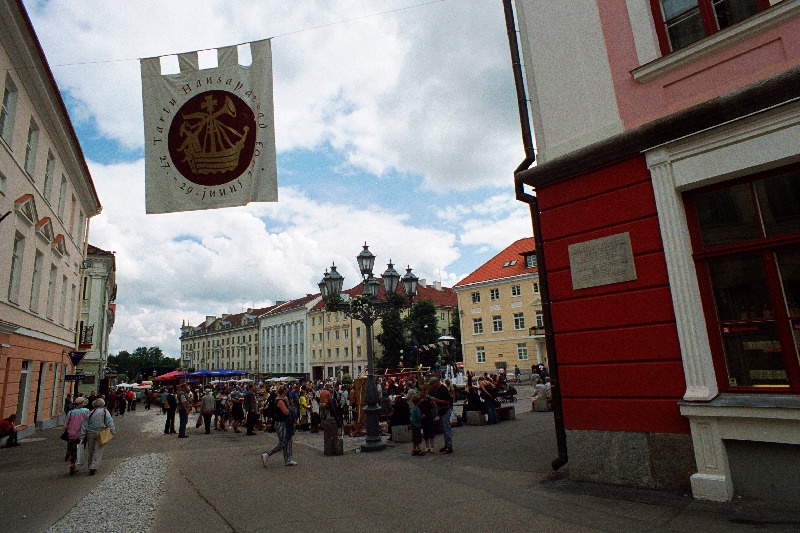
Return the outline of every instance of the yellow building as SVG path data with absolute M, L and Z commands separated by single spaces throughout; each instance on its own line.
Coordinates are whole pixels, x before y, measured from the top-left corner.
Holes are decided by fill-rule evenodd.
M 324 300 L 320 302 L 310 310 L 308 319 L 310 335 L 309 349 L 311 376 L 315 381 L 348 374 L 356 376 L 366 372 L 367 364 L 366 328 L 362 322 L 352 319 L 343 312 L 326 312 Z M 452 314 L 456 312 L 457 302 L 453 289 L 441 286 L 441 282 L 435 282 L 429 286 L 424 279 L 419 281 L 415 301 L 432 300 L 436 308 L 438 321 L 437 328 L 441 335 L 449 335 Z M 373 326 L 373 345 L 376 361 L 383 356 L 383 349 L 376 337 L 382 332 L 381 320 L 377 320 Z M 344 297 L 361 295 L 363 291 L 363 283 L 351 289 L 343 292 Z M 383 287 L 381 282 L 378 298 L 383 298 Z M 402 294 L 402 286 L 397 290 Z
M 454 286 L 460 312 L 461 340 L 465 370 L 481 374 L 485 372 L 492 374 L 503 368 L 513 375 L 515 366 L 519 366 L 524 376 L 530 376 L 531 367 L 540 363 L 547 366 L 547 355 L 544 340 L 544 330 L 534 238 L 530 237 L 516 241 Z

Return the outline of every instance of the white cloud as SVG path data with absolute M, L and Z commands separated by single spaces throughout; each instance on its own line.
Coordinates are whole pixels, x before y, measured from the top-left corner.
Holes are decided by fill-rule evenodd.
M 132 150 L 143 146 L 139 58 L 232 44 L 278 35 L 273 41 L 277 142 L 279 151 L 315 147 L 327 142 L 344 153 L 350 165 L 380 175 L 393 170 L 422 176 L 424 187 L 433 190 L 466 190 L 489 184 L 494 186 L 511 184 L 511 171 L 523 153 L 515 116 L 512 78 L 500 4 L 476 0 L 430 4 L 374 16 L 366 15 L 408 6 L 409 2 L 373 2 L 346 0 L 300 4 L 272 1 L 229 2 L 223 1 L 122 2 L 53 0 L 40 4 L 26 2 L 60 86 L 77 100 L 78 120 L 94 120 L 100 133 Z
M 391 258 L 400 273 L 409 264 L 420 277 L 450 285 L 479 266 L 476 257 L 497 251 L 531 232 L 526 206 L 514 200 L 512 172 L 523 156 L 501 3 L 482 0 L 451 0 L 432 4 L 423 0 L 318 0 L 310 2 L 190 0 L 118 2 L 102 0 L 25 0 L 30 15 L 60 88 L 68 95 L 73 121 L 94 124 L 99 135 L 135 152 L 143 147 L 139 58 L 235 44 L 273 36 L 277 146 L 281 155 L 304 149 L 311 159 L 317 149 L 332 148 L 341 167 L 314 160 L 320 174 L 331 173 L 332 194 L 326 200 L 302 182 L 280 187 L 280 202 L 220 210 L 145 216 L 143 161 L 90 165 L 104 212 L 91 221 L 90 243 L 116 252 L 119 293 L 111 351 L 158 345 L 168 354 L 177 355 L 180 322 L 198 323 L 208 314 L 235 312 L 313 293 L 323 272 L 334 261 L 351 286 L 359 280 L 355 257 L 365 239 L 375 255 L 378 274 Z M 360 190 L 365 181 L 377 182 L 388 191 L 385 202 L 369 198 Z M 434 206 L 419 203 L 426 194 L 443 199 Z M 416 217 L 420 209 L 435 209 L 433 217 Z M 301 172 L 281 166 L 281 177 Z M 459 204 L 447 203 L 453 191 L 459 195 Z
M 379 274 L 391 258 L 399 270 L 409 263 L 419 276 L 434 280 L 438 268 L 459 258 L 455 234 L 437 229 L 413 226 L 407 215 L 383 208 L 313 202 L 297 189 L 282 189 L 280 204 L 252 204 L 246 207 L 163 215 L 145 215 L 142 176 L 143 161 L 133 163 L 110 165 L 90 164 L 98 194 L 104 203 L 103 213 L 92 220 L 90 240 L 96 246 L 116 253 L 118 294 L 117 324 L 112 334 L 112 346 L 133 349 L 146 339 L 156 341 L 166 352 L 175 347 L 177 326 L 185 319 L 193 319 L 195 324 L 206 313 L 236 312 L 254 302 L 261 302 L 261 306 L 315 292 L 325 269 L 334 261 L 350 287 L 360 280 L 355 259 L 365 239 L 377 258 L 375 270 Z M 267 230 L 272 226 L 280 226 L 278 231 Z

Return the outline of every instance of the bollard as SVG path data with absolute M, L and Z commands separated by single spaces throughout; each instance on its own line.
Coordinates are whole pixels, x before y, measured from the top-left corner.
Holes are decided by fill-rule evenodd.
M 343 455 L 343 440 L 339 435 L 339 431 L 335 419 L 332 417 L 326 417 L 321 423 L 324 435 L 324 455 Z

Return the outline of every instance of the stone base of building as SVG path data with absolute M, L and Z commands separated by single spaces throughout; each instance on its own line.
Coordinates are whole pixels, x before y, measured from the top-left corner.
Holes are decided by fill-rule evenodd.
M 569 430 L 567 434 L 570 479 L 689 493 L 691 489 L 691 476 L 697 472 L 691 436 L 680 434 L 646 433 L 607 431 Z

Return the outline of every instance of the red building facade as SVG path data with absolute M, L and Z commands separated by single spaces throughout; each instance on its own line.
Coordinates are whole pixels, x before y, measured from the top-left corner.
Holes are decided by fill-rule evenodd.
M 737 495 L 800 501 L 800 305 L 800 2 L 745 0 L 727 2 L 654 0 L 585 0 L 567 9 L 541 0 L 516 0 L 506 17 L 519 28 L 520 44 L 511 37 L 512 53 L 521 52 L 526 70 L 519 72 L 518 94 L 531 100 L 521 111 L 524 139 L 529 108 L 538 151 L 534 168 L 532 143 L 516 176 L 517 198 L 531 204 L 546 278 L 549 315 L 561 406 L 571 476 L 607 482 L 692 491 L 697 498 L 725 501 Z

